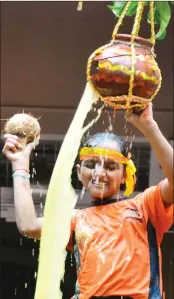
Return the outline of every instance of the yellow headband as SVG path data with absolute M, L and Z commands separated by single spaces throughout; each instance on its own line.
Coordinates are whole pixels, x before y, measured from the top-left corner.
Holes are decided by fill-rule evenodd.
M 114 151 L 101 148 L 93 147 L 85 147 L 80 150 L 80 160 L 82 160 L 93 157 L 99 157 L 103 156 L 113 160 L 116 162 L 123 163 L 121 164 L 126 164 L 126 189 L 124 193 L 125 196 L 129 196 L 133 193 L 135 185 L 136 178 L 135 176 L 136 168 L 132 160 L 130 159 L 128 159 L 119 152 Z

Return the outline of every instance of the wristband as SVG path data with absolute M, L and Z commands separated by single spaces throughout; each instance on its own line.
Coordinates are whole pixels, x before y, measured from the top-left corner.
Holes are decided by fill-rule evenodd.
M 20 171 L 21 170 L 26 172 L 29 173 L 30 171 L 26 169 L 16 169 L 12 171 L 14 172 L 12 173 L 14 173 L 19 170 Z
M 16 177 L 20 177 L 26 179 L 30 179 L 30 175 L 28 174 L 29 175 L 19 174 L 14 174 L 13 173 L 12 178 Z

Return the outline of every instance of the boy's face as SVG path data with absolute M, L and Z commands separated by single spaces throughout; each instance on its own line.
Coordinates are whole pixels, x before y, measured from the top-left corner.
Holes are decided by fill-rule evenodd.
M 117 196 L 120 190 L 120 185 L 125 183 L 124 165 L 120 163 L 116 162 L 111 159 L 104 157 L 100 156 L 100 157 L 89 158 L 82 160 L 81 166 L 77 165 L 78 176 L 83 185 L 89 193 L 93 198 L 111 198 Z M 115 141 L 108 141 L 103 142 L 100 146 L 101 148 L 109 150 L 113 150 L 120 153 L 120 148 L 119 144 Z

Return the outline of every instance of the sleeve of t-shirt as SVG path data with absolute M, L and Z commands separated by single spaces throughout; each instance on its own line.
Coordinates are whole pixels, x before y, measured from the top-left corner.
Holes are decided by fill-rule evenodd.
M 172 205 L 166 208 L 163 201 L 161 193 L 161 186 L 162 182 L 156 186 L 148 188 L 143 194 L 143 201 L 142 199 L 143 209 L 145 209 L 146 210 L 148 218 L 149 219 L 156 230 L 157 235 L 159 240 L 161 241 L 164 233 L 168 231 L 172 225 L 174 220 L 174 206 Z
M 74 208 L 71 220 L 70 233 L 70 237 L 69 241 L 67 245 L 67 250 L 72 251 L 73 251 L 73 246 L 74 248 L 73 241 L 73 235 L 75 230 L 76 218 L 78 211 L 79 210 L 75 209 Z

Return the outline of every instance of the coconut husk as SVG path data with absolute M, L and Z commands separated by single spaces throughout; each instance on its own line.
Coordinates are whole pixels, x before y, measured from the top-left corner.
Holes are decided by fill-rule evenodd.
M 5 133 L 15 135 L 19 137 L 20 139 L 20 143 L 24 145 L 26 145 L 26 144 L 34 141 L 40 134 L 41 129 L 39 123 L 37 119 L 30 114 L 23 113 L 20 113 L 16 114 L 7 121 L 5 125 L 4 130 Z

